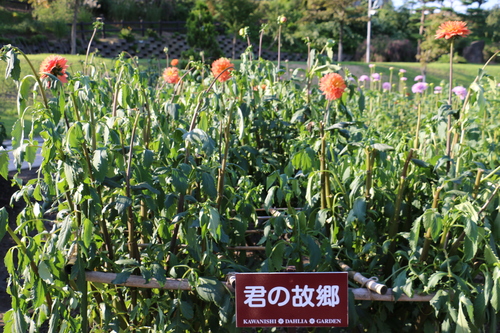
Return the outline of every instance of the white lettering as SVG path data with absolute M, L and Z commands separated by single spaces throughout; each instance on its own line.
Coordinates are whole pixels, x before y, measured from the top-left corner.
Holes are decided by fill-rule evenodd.
M 255 308 L 264 307 L 266 306 L 266 302 L 265 298 L 266 290 L 263 286 L 245 286 L 244 295 L 245 293 L 246 300 L 245 298 L 244 304 L 248 304 L 249 307 Z
M 313 288 L 309 288 L 308 285 L 305 285 L 304 288 L 300 288 L 297 284 L 293 290 L 292 288 L 292 292 L 296 293 L 295 294 L 292 299 L 293 305 L 295 307 L 304 307 L 308 305 L 312 307 L 315 307 L 314 303 L 312 303 L 313 293 L 316 290 Z
M 339 289 L 339 285 L 326 285 L 324 286 L 320 285 L 316 290 L 317 295 L 316 300 L 318 300 L 317 306 L 329 306 L 334 307 L 340 303 L 340 298 L 338 294 Z
M 317 318 L 316 323 L 321 324 L 341 324 L 341 319 L 318 319 Z
M 279 306 L 283 306 L 285 305 L 289 302 L 290 298 L 289 290 L 285 288 L 280 286 L 278 286 L 271 289 L 268 295 L 268 299 L 269 303 L 273 305 L 277 303 L 278 303 L 278 307 Z M 283 292 L 285 297 L 283 301 L 279 303 L 278 302 L 281 297 L 281 292 Z M 274 297 L 272 296 L 275 295 Z

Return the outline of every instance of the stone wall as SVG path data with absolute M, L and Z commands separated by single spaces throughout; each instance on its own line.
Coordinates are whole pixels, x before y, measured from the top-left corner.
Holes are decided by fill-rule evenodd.
M 123 39 L 113 38 L 97 40 L 92 43 L 91 52 L 98 51 L 98 55 L 107 58 L 116 58 L 123 50 L 134 56 L 141 58 L 161 58 L 165 57 L 164 48 L 168 46 L 170 59 L 181 57 L 181 52 L 189 49 L 186 40 L 185 35 L 169 33 L 164 33 L 161 39 L 147 38 L 149 39 L 138 39 L 132 42 L 128 42 Z M 45 53 L 70 54 L 70 45 L 69 41 L 45 41 L 34 44 L 29 44 L 20 39 L 19 41 L 12 41 L 12 43 L 27 53 Z M 230 58 L 232 55 L 232 38 L 224 36 L 217 36 L 218 42 L 223 52 L 224 56 Z M 306 54 L 291 53 L 281 52 L 281 60 L 298 61 L 306 61 Z M 240 39 L 236 42 L 235 55 L 237 60 L 246 49 L 247 44 Z M 262 50 L 262 58 L 268 60 L 277 60 L 277 52 Z M 88 41 L 79 40 L 78 45 L 78 53 L 85 54 Z M 254 45 L 254 54 L 258 53 L 258 45 Z
M 132 42 L 128 42 L 122 39 L 99 41 L 92 44 L 92 51 L 98 50 L 100 55 L 104 57 L 116 57 L 124 50 L 128 52 L 132 55 L 140 58 L 144 58 L 157 57 L 155 58 L 165 57 L 164 49 L 167 47 L 169 51 L 169 58 L 180 58 L 182 51 L 189 49 L 184 35 L 178 34 L 164 34 L 162 39 L 149 38 L 144 40 L 137 40 Z M 217 39 L 220 47 L 225 57 L 232 57 L 232 37 L 218 36 Z M 282 60 L 297 61 L 306 61 L 306 54 L 293 54 L 282 52 L 281 57 Z M 247 47 L 247 44 L 241 40 L 237 40 L 235 50 L 235 55 L 238 60 Z M 262 58 L 269 60 L 277 60 L 277 52 L 262 50 Z M 254 46 L 254 54 L 258 51 L 256 46 Z

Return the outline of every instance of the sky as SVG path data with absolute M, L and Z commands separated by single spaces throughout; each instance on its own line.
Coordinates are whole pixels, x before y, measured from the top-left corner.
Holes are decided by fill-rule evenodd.
M 444 3 L 445 6 L 451 7 L 455 8 L 457 12 L 464 12 L 467 7 L 460 5 L 462 1 L 458 0 L 445 0 Z M 490 9 L 492 8 L 496 5 L 500 5 L 500 2 L 497 0 L 488 0 L 488 1 L 480 7 L 483 9 Z M 408 0 L 392 0 L 395 7 L 398 8 L 404 5 L 407 1 Z M 470 8 L 477 8 L 477 3 L 476 3 L 472 5 L 471 4 Z M 440 5 L 436 3 L 437 4 L 435 4 L 438 8 Z M 429 3 L 430 6 L 433 3 Z

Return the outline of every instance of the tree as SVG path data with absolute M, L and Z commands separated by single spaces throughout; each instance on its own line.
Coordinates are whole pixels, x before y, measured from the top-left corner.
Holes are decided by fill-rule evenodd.
M 50 27 L 55 27 L 54 31 L 58 37 L 63 37 L 67 32 L 66 24 L 71 23 L 71 33 L 70 38 L 71 54 L 76 54 L 76 32 L 77 22 L 83 20 L 84 17 L 90 16 L 89 11 L 90 9 L 99 7 L 98 6 L 97 0 L 64 0 L 46 1 L 48 0 L 36 1 L 34 0 L 30 2 L 34 9 L 34 16 L 39 20 L 45 23 Z
M 227 28 L 228 32 L 233 35 L 232 50 L 232 58 L 235 59 L 235 49 L 237 36 L 240 29 L 246 26 L 256 26 L 255 12 L 258 6 L 258 5 L 250 0 L 215 0 L 216 19 L 223 23 Z
M 186 24 L 187 32 L 187 42 L 189 46 L 198 51 L 204 51 L 206 56 L 211 59 L 215 59 L 221 55 L 221 51 L 216 38 L 217 33 L 215 27 L 212 14 L 210 13 L 206 4 L 200 1 L 195 4 L 195 6 L 189 14 Z
M 487 34 L 486 37 L 490 39 L 494 42 L 500 42 L 500 7 L 497 6 L 490 10 L 488 15 L 486 19 Z
M 344 34 L 346 27 L 352 23 L 367 20 L 363 17 L 364 7 L 359 6 L 355 6 L 357 0 L 309 0 L 306 7 L 307 11 L 306 20 L 313 20 L 317 22 L 334 21 L 338 23 L 338 61 L 342 61 L 343 50 Z

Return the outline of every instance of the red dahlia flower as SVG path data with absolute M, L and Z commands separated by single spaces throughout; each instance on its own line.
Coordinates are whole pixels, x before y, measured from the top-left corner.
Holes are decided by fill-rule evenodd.
M 56 55 L 50 55 L 41 63 L 40 68 L 40 78 L 43 79 L 48 77 L 47 73 L 55 76 L 63 83 L 68 83 L 67 79 L 68 75 L 67 76 L 66 70 L 68 67 L 66 58 Z M 49 86 L 50 88 L 50 83 Z
M 231 72 L 234 68 L 229 59 L 223 57 L 213 62 L 211 70 L 214 76 L 215 77 L 216 77 L 224 71 L 224 73 L 218 77 L 218 81 L 220 82 L 224 82 L 228 80 L 231 76 Z
M 164 71 L 162 75 L 165 82 L 169 83 L 174 84 L 178 83 L 180 79 L 179 75 L 178 71 L 179 72 L 178 68 L 174 67 L 167 67 Z
M 467 23 L 462 21 L 448 21 L 441 24 L 436 32 L 435 39 L 443 38 L 448 39 L 456 37 L 466 37 L 472 32 L 466 27 Z
M 334 100 L 340 98 L 346 88 L 346 85 L 342 76 L 336 73 L 330 73 L 322 77 L 319 84 L 320 89 L 328 100 Z

